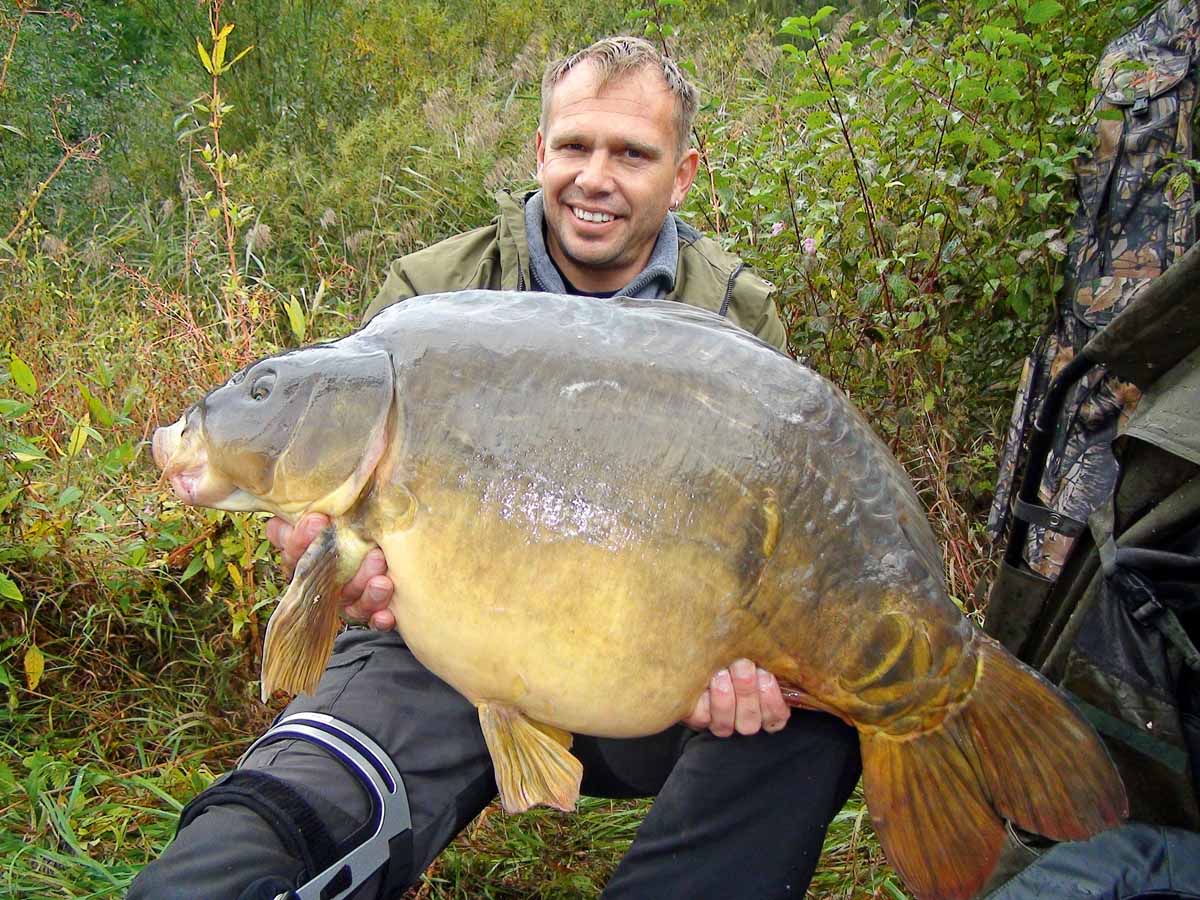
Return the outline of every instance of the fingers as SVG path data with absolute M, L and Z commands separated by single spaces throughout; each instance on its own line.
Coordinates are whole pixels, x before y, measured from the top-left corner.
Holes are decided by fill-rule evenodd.
M 277 516 L 268 520 L 265 528 L 266 536 L 269 541 L 278 551 L 282 551 L 286 542 L 287 538 L 291 533 L 293 529 L 285 520 Z
M 387 568 L 386 560 L 380 548 L 376 547 L 372 549 L 367 553 L 356 572 L 349 582 L 343 587 L 341 597 L 343 604 L 357 604 L 364 594 L 372 580 L 382 576 L 386 576 Z M 376 607 L 372 606 L 370 612 Z
M 748 735 L 756 733 L 762 728 L 762 717 L 760 705 L 757 672 L 757 668 L 753 662 L 747 659 L 739 659 L 730 665 L 729 670 L 732 682 L 735 701 L 734 727 L 739 734 Z
M 791 710 L 784 700 L 777 681 L 771 673 L 760 668 L 757 671 L 757 677 L 762 724 L 764 730 L 772 733 L 782 730 L 790 717 Z
M 736 706 L 736 700 L 729 669 L 722 669 L 713 676 L 708 692 L 709 698 L 710 716 L 709 731 L 719 737 L 728 737 L 734 733 Z
M 777 681 L 771 673 L 758 667 L 751 660 L 739 659 L 713 676 L 708 689 L 697 702 L 691 714 L 682 723 L 696 730 L 707 729 L 717 737 L 727 737 L 735 733 L 751 735 L 760 731 L 777 732 L 785 726 L 790 716 L 790 709 L 784 700 Z
M 365 620 L 375 630 L 390 630 L 396 627 L 395 617 L 389 608 L 395 588 L 387 573 L 387 562 L 381 549 L 377 547 L 369 551 L 352 579 L 343 589 L 341 598 L 344 605 L 343 615 L 352 620 Z
M 711 722 L 710 707 L 710 693 L 707 689 L 697 701 L 691 714 L 682 720 L 682 724 L 697 731 L 702 731 L 708 728 Z
M 329 523 L 328 517 L 320 514 L 311 514 L 303 517 L 295 528 L 291 528 L 282 522 L 274 528 L 276 536 L 282 537 L 281 551 L 283 572 L 290 580 L 296 565 L 313 540 Z M 275 542 L 271 537 L 272 523 L 281 520 L 273 519 L 268 524 L 268 538 Z

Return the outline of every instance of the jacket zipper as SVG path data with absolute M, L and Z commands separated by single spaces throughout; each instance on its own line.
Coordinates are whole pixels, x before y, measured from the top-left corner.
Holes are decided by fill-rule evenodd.
M 731 301 L 736 279 L 745 266 L 745 263 L 739 263 L 730 276 L 722 304 L 719 311 L 720 317 L 726 317 Z

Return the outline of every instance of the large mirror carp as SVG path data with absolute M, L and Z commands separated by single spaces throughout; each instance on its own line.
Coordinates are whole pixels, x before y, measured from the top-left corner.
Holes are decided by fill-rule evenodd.
M 569 751 L 571 732 L 616 737 L 655 734 L 685 717 L 715 671 L 744 656 L 772 672 L 800 705 L 833 713 L 858 728 L 867 802 L 884 851 L 907 885 L 921 898 L 965 898 L 977 890 L 994 867 L 1006 822 L 1060 840 L 1082 839 L 1117 823 L 1127 812 L 1123 785 L 1093 730 L 1056 690 L 972 626 L 947 597 L 939 549 L 907 476 L 841 392 L 815 373 L 713 314 L 678 303 L 477 291 L 415 298 L 385 310 L 356 334 L 250 364 L 153 437 L 154 455 L 183 502 L 229 510 L 268 511 L 295 523 L 306 512 L 325 512 L 333 522 L 311 545 L 267 628 L 262 692 L 313 690 L 340 625 L 335 596 L 373 543 L 383 548 L 396 589 L 391 609 L 415 657 L 476 705 L 507 811 L 543 804 L 573 809 L 582 768 Z

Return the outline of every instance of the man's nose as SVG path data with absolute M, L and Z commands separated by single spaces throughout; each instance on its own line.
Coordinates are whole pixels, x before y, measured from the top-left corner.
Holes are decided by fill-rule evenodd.
M 589 154 L 584 165 L 576 177 L 575 182 L 578 187 L 586 193 L 591 194 L 606 193 L 611 191 L 612 184 L 609 170 L 610 158 L 608 152 L 598 151 Z

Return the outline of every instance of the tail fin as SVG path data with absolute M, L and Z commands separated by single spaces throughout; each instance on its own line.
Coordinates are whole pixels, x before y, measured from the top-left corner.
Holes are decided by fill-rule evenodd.
M 888 858 L 908 886 L 921 900 L 957 900 L 977 893 L 995 866 L 1004 838 L 1004 818 L 1023 829 L 1058 840 L 1080 840 L 1117 824 L 1127 813 L 1127 801 L 1121 780 L 1096 734 L 1060 692 L 989 639 L 982 640 L 977 682 L 963 705 L 933 730 L 893 737 L 882 731 L 862 736 L 865 793 L 877 833 Z

